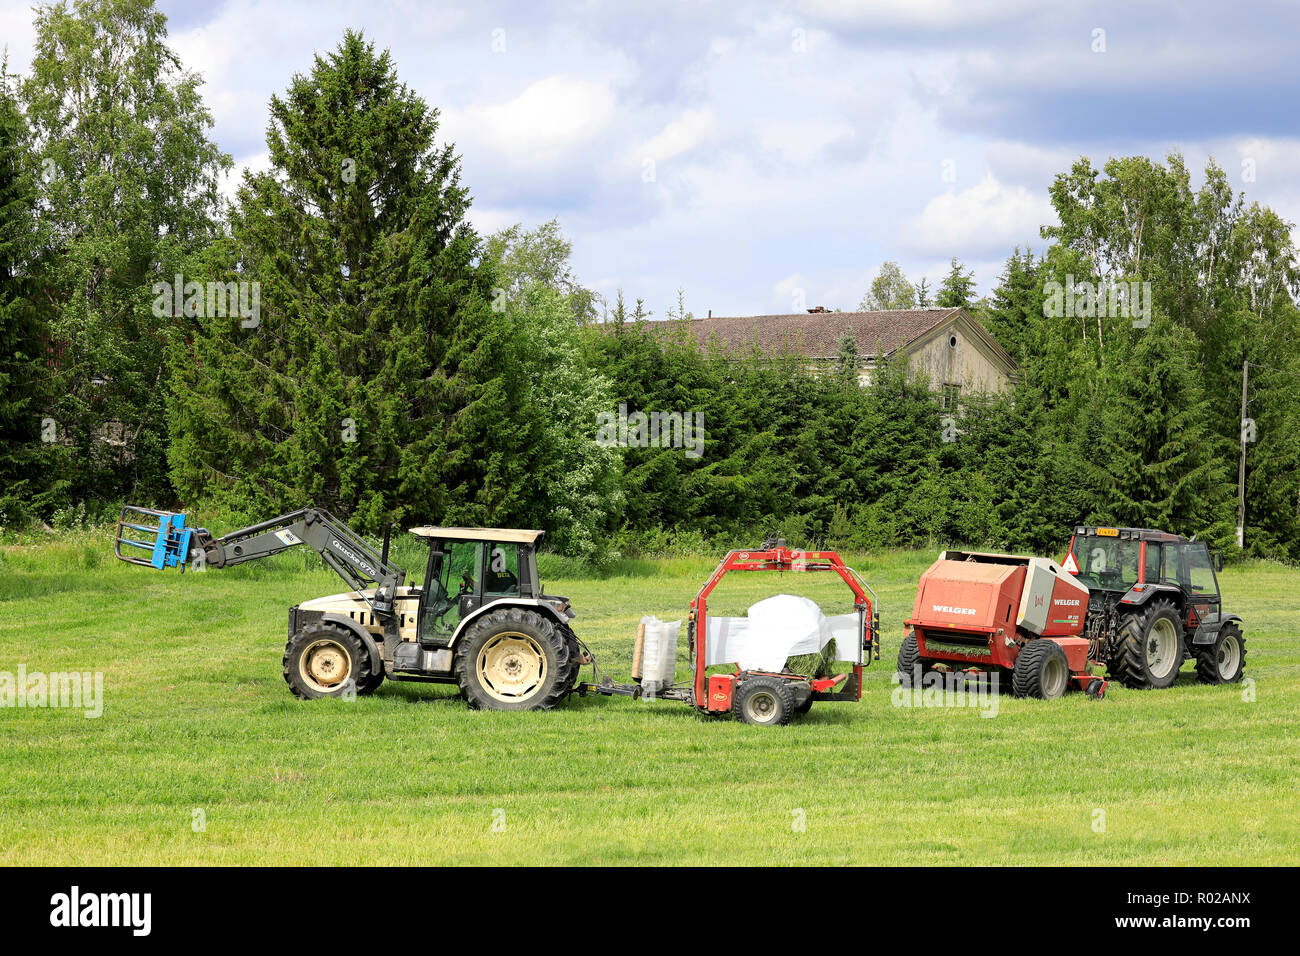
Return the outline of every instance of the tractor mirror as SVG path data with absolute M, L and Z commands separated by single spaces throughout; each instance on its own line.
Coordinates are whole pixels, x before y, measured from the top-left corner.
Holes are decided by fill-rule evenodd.
M 1211 554 L 1211 558 L 1215 572 L 1222 572 L 1224 564 L 1223 555 L 1223 551 L 1213 551 Z

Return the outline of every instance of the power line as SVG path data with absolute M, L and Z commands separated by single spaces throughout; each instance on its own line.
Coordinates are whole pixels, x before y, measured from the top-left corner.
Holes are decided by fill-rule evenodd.
M 1247 364 L 1251 367 L 1282 374 L 1300 377 L 1300 372 L 1293 370 L 1281 369 L 1248 361 Z

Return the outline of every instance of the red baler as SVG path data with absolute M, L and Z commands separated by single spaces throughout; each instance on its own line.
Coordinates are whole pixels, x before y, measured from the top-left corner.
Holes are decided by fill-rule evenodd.
M 923 574 L 898 660 L 898 671 L 906 686 L 922 680 L 925 674 L 941 669 L 1010 675 L 1016 696 L 1059 697 L 1071 686 L 1085 690 L 1090 696 L 1103 697 L 1107 682 L 1089 673 L 1090 642 L 1082 636 L 1090 592 L 1053 561 L 1042 558 L 948 550 Z

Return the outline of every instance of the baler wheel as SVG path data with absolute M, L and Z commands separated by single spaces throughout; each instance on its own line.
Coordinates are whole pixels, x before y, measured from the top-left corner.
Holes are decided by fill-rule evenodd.
M 1227 622 L 1222 627 L 1215 642 L 1208 645 L 1202 645 L 1197 648 L 1196 669 L 1198 678 L 1202 683 L 1217 684 L 1241 681 L 1246 653 L 1245 640 L 1236 624 Z
M 775 726 L 788 724 L 795 712 L 794 694 L 787 681 L 765 676 L 755 676 L 739 681 L 734 692 L 732 706 L 733 713 L 741 722 L 763 726 Z
M 1170 687 L 1177 678 L 1183 654 L 1182 621 L 1174 605 L 1170 601 L 1154 600 L 1145 608 L 1127 613 L 1120 624 L 1106 669 L 1127 687 L 1138 689 Z
M 1013 668 L 1012 679 L 1013 694 L 1017 697 L 1031 697 L 1041 699 L 1053 699 L 1061 697 L 1069 686 L 1069 666 L 1064 650 L 1053 640 L 1038 638 L 1026 642 L 1017 657 Z
M 919 643 L 914 633 L 908 633 L 901 645 L 897 657 L 897 671 L 900 686 L 906 688 L 912 687 L 917 668 L 919 665 L 921 678 L 934 669 L 933 662 L 920 658 Z

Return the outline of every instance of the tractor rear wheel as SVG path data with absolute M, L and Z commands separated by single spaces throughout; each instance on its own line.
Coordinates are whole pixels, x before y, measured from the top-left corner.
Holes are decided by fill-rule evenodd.
M 737 719 L 744 723 L 763 726 L 786 725 L 794 715 L 796 705 L 793 691 L 787 681 L 765 676 L 756 676 L 740 680 L 733 693 L 732 710 Z
M 1070 670 L 1065 652 L 1055 641 L 1043 638 L 1026 641 L 1015 661 L 1012 674 L 1013 693 L 1017 697 L 1031 697 L 1041 699 L 1054 699 L 1063 696 L 1069 685 Z
M 542 710 L 554 708 L 572 691 L 576 670 L 573 666 L 574 649 L 559 629 L 543 615 L 525 608 L 513 607 L 494 611 L 475 620 L 457 642 L 455 657 L 455 674 L 461 692 L 470 708 L 494 710 Z
M 582 664 L 582 653 L 576 636 L 569 627 L 562 627 L 558 629 L 569 653 L 569 665 L 566 680 L 570 687 L 576 686 L 577 680 Z
M 1196 670 L 1198 678 L 1202 683 L 1216 684 L 1240 682 L 1244 668 L 1244 661 L 1246 654 L 1245 639 L 1237 625 L 1233 623 L 1227 623 L 1222 626 L 1214 644 L 1198 646 L 1196 658 Z
M 283 675 L 292 693 L 302 699 L 345 696 L 349 693 L 363 693 L 362 688 L 374 689 L 370 654 L 359 638 L 346 628 L 319 621 L 302 629 L 288 641 L 283 658 Z
M 900 646 L 897 658 L 897 671 L 900 686 L 906 688 L 911 687 L 935 668 L 932 662 L 921 658 L 918 640 L 914 633 L 909 632 Z
M 1170 687 L 1176 679 L 1183 659 L 1183 629 L 1181 619 L 1173 603 L 1162 600 L 1154 600 L 1144 608 L 1129 612 L 1122 617 L 1107 665 L 1108 671 L 1127 687 L 1139 689 Z

